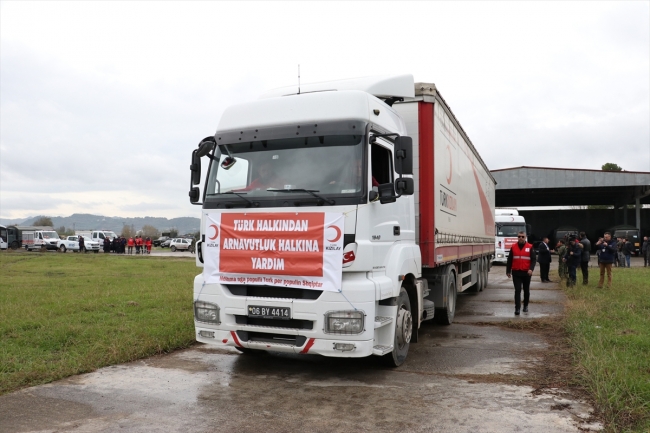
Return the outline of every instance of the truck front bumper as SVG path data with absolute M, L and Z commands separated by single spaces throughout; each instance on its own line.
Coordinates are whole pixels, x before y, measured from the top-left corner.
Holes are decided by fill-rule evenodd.
M 219 324 L 210 324 L 195 320 L 196 340 L 203 343 L 223 346 L 301 354 L 317 354 L 332 357 L 365 357 L 373 354 L 373 347 L 378 344 L 375 340 L 375 284 L 366 278 L 362 272 L 356 275 L 345 275 L 343 286 L 343 293 L 325 291 L 316 299 L 300 299 L 252 296 L 237 296 L 232 286 L 217 284 L 203 284 L 202 275 L 196 277 L 194 287 L 194 299 L 219 306 Z M 364 313 L 363 330 L 357 334 L 342 334 L 327 332 L 325 324 L 326 313 L 336 311 L 360 311 Z M 291 320 L 255 320 L 248 316 L 249 306 L 291 309 Z

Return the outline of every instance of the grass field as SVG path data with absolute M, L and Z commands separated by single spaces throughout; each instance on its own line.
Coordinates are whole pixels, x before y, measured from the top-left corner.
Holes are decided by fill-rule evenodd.
M 24 387 L 50 382 L 70 375 L 92 371 L 103 366 L 130 361 L 151 355 L 189 346 L 194 340 L 192 304 L 192 285 L 194 276 L 200 272 L 193 259 L 122 256 L 99 254 L 75 254 L 8 252 L 0 252 L 0 394 Z
M 566 289 L 569 298 L 567 328 L 585 384 L 594 397 L 606 420 L 609 431 L 622 432 L 650 432 L 650 268 L 615 268 L 612 289 L 596 289 L 598 270 L 592 268 L 590 275 L 591 283 L 587 286 L 579 285 L 572 289 Z

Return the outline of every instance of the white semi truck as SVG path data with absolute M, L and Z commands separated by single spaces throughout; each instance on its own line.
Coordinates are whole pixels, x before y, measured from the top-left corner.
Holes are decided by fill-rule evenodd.
M 497 263 L 506 264 L 511 246 L 518 241 L 517 236 L 518 232 L 522 231 L 526 232 L 527 228 L 524 217 L 519 214 L 517 209 L 495 209 L 495 254 L 493 262 Z
M 261 350 L 343 357 L 382 356 L 390 366 L 402 365 L 423 321 L 434 319 L 446 325 L 454 320 L 457 293 L 470 290 L 480 291 L 486 286 L 494 245 L 495 180 L 434 84 L 415 83 L 410 75 L 336 81 L 284 88 L 270 92 L 258 100 L 231 106 L 224 111 L 215 134 L 202 140 L 192 154 L 190 202 L 202 205 L 201 239 L 197 247 L 197 266 L 204 268 L 194 281 L 194 307 L 196 338 L 203 343 L 235 347 L 243 352 Z M 201 188 L 201 159 L 210 163 Z

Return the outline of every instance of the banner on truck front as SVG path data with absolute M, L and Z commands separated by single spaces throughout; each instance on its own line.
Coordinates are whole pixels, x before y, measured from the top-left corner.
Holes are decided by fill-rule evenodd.
M 338 291 L 341 286 L 344 219 L 341 213 L 290 212 L 292 213 L 206 213 L 204 232 L 205 240 L 202 246 L 204 262 L 204 282 L 208 283 L 266 285 L 332 291 Z

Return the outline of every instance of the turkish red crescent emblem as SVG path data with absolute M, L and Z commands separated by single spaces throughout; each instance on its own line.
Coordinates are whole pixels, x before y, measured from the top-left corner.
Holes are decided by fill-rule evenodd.
M 447 183 L 450 184 L 452 179 L 452 159 L 451 150 L 449 146 L 447 146 L 447 150 L 449 154 L 449 175 L 446 179 Z
M 336 231 L 336 235 L 334 239 L 328 239 L 329 242 L 336 242 L 340 239 L 341 235 L 341 230 L 336 226 L 333 225 L 328 227 L 329 228 L 327 229 L 332 228 Z
M 214 235 L 211 237 L 209 237 L 210 240 L 214 240 L 218 237 L 219 233 L 219 229 L 218 229 L 217 225 L 213 224 L 208 227 L 215 229 L 214 230 Z

